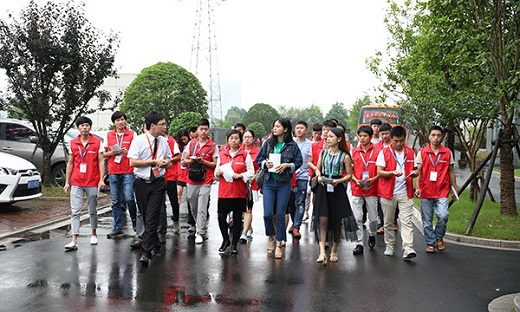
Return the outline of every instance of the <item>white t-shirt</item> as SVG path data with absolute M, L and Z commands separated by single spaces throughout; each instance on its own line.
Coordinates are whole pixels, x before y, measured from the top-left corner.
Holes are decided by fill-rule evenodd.
M 403 172 L 403 174 L 395 177 L 394 195 L 398 195 L 400 194 L 407 193 L 406 184 L 406 176 L 404 172 L 405 158 L 405 149 L 400 152 L 395 152 L 395 156 L 397 159 L 397 163 L 396 170 Z M 376 162 L 376 166 L 386 167 L 386 163 L 384 157 L 383 149 L 379 153 Z M 413 153 L 408 153 L 406 158 L 414 156 Z M 414 158 L 414 167 L 417 166 L 415 157 Z

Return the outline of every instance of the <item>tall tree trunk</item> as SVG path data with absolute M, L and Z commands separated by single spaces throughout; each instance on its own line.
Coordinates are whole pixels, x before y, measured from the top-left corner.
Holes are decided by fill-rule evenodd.
M 508 118 L 504 124 L 503 130 L 500 136 L 501 141 L 500 156 L 500 168 L 501 172 L 500 177 L 500 213 L 514 216 L 518 215 L 516 207 L 515 189 L 513 149 L 511 144 L 513 135 L 512 120 Z

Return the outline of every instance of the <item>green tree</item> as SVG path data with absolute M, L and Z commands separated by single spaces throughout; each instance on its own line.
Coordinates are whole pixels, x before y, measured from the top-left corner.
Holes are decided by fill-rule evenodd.
M 255 135 L 257 138 L 261 138 L 269 133 L 264 127 L 261 123 L 257 122 L 253 122 L 253 123 L 247 125 L 247 129 L 254 131 Z
M 259 122 L 264 128 L 264 132 L 260 134 L 263 136 L 269 133 L 271 129 L 273 121 L 281 116 L 278 111 L 271 106 L 267 104 L 261 103 L 257 103 L 250 108 L 246 114 L 243 119 L 243 123 L 246 125 L 250 125 L 254 122 Z
M 106 77 L 115 75 L 114 60 L 118 44 L 117 34 L 106 35 L 92 26 L 85 16 L 84 5 L 78 6 L 73 2 L 63 3 L 48 2 L 45 6 L 40 7 L 32 0 L 27 7 L 22 10 L 19 20 L 12 16 L 7 20 L 0 20 L 0 68 L 4 69 L 8 78 L 9 102 L 15 109 L 19 109 L 35 128 L 38 138 L 38 145 L 43 151 L 43 185 L 50 186 L 50 158 L 64 134 L 73 126 L 73 122 L 80 116 L 99 110 L 110 109 L 107 105 L 110 96 L 106 91 L 98 90 Z M 88 101 L 97 96 L 100 104 L 94 109 L 89 108 Z M 49 126 L 57 122 L 58 127 L 51 130 Z
M 242 123 L 243 119 L 247 112 L 245 109 L 234 106 L 232 106 L 228 111 L 225 117 L 225 122 L 227 122 L 229 126 L 228 127 L 234 126 L 234 125 L 238 123 Z
M 165 116 L 168 123 L 171 123 L 176 116 L 183 112 L 196 112 L 207 118 L 208 103 L 206 96 L 206 92 L 201 85 L 200 81 L 191 73 L 182 67 L 170 62 L 160 62 L 142 70 L 140 74 L 136 77 L 127 89 L 120 107 L 122 111 L 126 112 L 129 126 L 135 130 L 141 130 L 145 114 L 151 110 L 156 110 L 162 112 Z
M 168 131 L 168 133 L 174 137 L 176 137 L 178 130 L 183 129 L 188 129 L 192 127 L 196 127 L 199 120 L 204 117 L 199 113 L 197 112 L 183 112 L 176 116 L 171 122 Z
M 320 106 L 313 104 L 312 105 L 303 109 L 302 114 L 302 120 L 306 121 L 307 122 L 309 127 L 311 128 L 314 123 L 318 123 L 323 121 L 324 120 L 323 115 L 323 113 Z
M 348 118 L 346 126 L 350 128 L 351 130 L 351 134 L 353 135 L 357 132 L 360 112 L 363 106 L 373 104 L 372 101 L 368 95 L 366 95 L 361 98 L 357 98 L 349 111 Z
M 342 124 L 347 125 L 349 117 L 349 113 L 347 109 L 345 108 L 343 103 L 335 102 L 337 103 L 333 104 L 331 108 L 327 114 L 326 113 L 325 119 L 336 119 Z

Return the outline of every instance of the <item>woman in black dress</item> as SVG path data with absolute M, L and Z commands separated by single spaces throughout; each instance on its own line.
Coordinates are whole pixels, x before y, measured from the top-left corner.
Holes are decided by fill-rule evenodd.
M 317 225 L 315 231 L 319 244 L 320 253 L 317 262 L 327 264 L 327 256 L 325 250 L 326 239 L 328 234 L 333 241 L 330 257 L 330 262 L 338 262 L 338 256 L 337 251 L 339 242 L 341 235 L 341 227 L 344 226 L 345 233 L 348 239 L 355 240 L 357 226 L 349 202 L 343 182 L 350 181 L 352 174 L 351 157 L 346 143 L 343 130 L 336 128 L 331 128 L 326 138 L 328 147 L 321 152 L 318 160 L 316 173 L 319 182 L 316 191 L 316 195 L 313 216 L 314 220 L 313 224 Z

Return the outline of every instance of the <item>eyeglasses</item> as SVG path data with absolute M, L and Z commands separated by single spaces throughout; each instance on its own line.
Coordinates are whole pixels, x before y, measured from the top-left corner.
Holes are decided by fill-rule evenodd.
M 253 137 L 251 136 L 244 136 L 243 139 L 253 139 Z
M 169 125 L 165 122 L 163 123 L 158 123 L 157 126 L 166 127 Z

